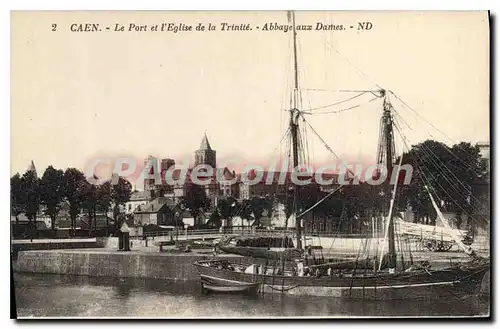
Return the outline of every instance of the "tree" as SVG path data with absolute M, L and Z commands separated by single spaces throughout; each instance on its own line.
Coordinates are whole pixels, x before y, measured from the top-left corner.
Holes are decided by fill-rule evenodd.
M 469 143 L 462 142 L 452 146 L 451 151 L 454 156 L 452 157 L 450 165 L 453 175 L 449 179 L 458 178 L 459 181 L 455 181 L 455 188 L 453 188 L 451 195 L 458 201 L 452 205 L 457 217 L 457 226 L 460 227 L 462 220 L 462 214 L 466 215 L 470 224 L 473 226 L 471 228 L 474 232 L 475 228 L 472 218 L 474 210 L 472 199 L 472 186 L 478 182 L 484 179 L 487 174 L 486 164 L 481 157 L 479 146 L 474 146 Z
M 115 225 L 118 228 L 119 223 L 120 205 L 124 205 L 124 204 L 129 201 L 132 193 L 132 185 L 129 181 L 122 177 L 118 177 L 115 185 L 112 178 L 111 185 L 111 198 L 113 205 L 113 220 Z M 125 218 L 124 216 L 121 217 Z
M 188 184 L 186 187 L 185 196 L 180 198 L 180 202 L 183 206 L 185 208 L 189 209 L 191 214 L 197 223 L 197 219 L 201 216 L 201 214 L 209 210 L 211 205 L 210 200 L 207 196 L 203 187 L 197 184 Z
M 207 225 L 218 228 L 222 225 L 221 217 L 217 209 L 215 209 L 210 216 L 208 222 L 207 220 Z
M 10 186 L 11 190 L 10 194 L 11 208 L 11 215 L 15 216 L 16 221 L 16 225 L 20 224 L 19 223 L 18 215 L 24 211 L 25 211 L 25 202 L 23 199 L 23 194 L 22 187 L 23 181 L 19 173 L 17 173 L 11 177 Z
M 80 181 L 77 188 L 77 197 L 79 198 L 82 207 L 87 213 L 89 221 L 88 226 L 89 224 L 89 237 L 92 233 L 92 222 L 96 223 L 96 217 L 97 197 L 98 199 L 97 190 L 97 185 L 91 184 L 88 180 L 84 179 L 84 180 Z
M 250 201 L 250 206 L 252 210 L 253 215 L 256 221 L 256 225 L 259 226 L 261 225 L 260 221 L 262 217 L 266 214 L 268 216 L 270 216 L 272 212 L 274 200 L 272 197 L 268 196 L 264 197 L 254 196 Z
M 107 215 L 110 208 L 113 200 L 112 195 L 113 197 L 113 190 L 110 180 L 101 185 L 97 186 L 97 202 L 96 206 L 97 210 L 105 214 L 106 222 L 106 235 L 109 235 L 109 224 Z
M 253 214 L 252 208 L 250 200 L 242 200 L 241 204 L 239 205 L 239 209 L 238 214 L 241 218 L 246 220 L 249 221 L 255 218 Z
M 36 175 L 36 172 L 32 170 L 28 170 L 22 177 L 21 192 L 22 190 L 22 198 L 25 202 L 25 206 L 24 210 L 30 222 L 33 232 L 36 232 L 36 220 L 39 209 L 40 203 L 40 185 L 39 180 Z M 32 233 L 30 237 L 33 237 L 34 233 Z
M 62 170 L 56 170 L 53 166 L 49 166 L 45 171 L 40 181 L 40 191 L 41 201 L 46 207 L 45 214 L 51 218 L 51 226 L 55 237 L 55 226 L 57 215 L 60 209 L 60 204 L 64 196 L 63 185 L 63 176 L 64 174 Z
M 78 192 L 78 187 L 80 186 L 81 182 L 85 180 L 84 174 L 76 168 L 68 168 L 64 173 L 63 177 L 63 181 L 62 188 L 64 196 L 70 205 L 71 229 L 71 233 L 73 237 L 76 224 L 76 218 L 80 213 L 83 201 L 80 196 Z
M 240 206 L 238 201 L 234 198 L 233 197 L 229 197 L 225 199 L 220 199 L 217 204 L 217 209 L 220 216 L 224 219 L 229 219 L 235 216 L 236 216 Z

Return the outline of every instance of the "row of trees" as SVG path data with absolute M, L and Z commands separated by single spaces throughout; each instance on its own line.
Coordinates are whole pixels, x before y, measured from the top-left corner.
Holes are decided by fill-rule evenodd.
M 410 206 L 414 214 L 414 218 L 416 223 L 435 224 L 436 215 L 425 186 L 431 187 L 434 194 L 446 211 L 456 213 L 459 227 L 462 214 L 472 217 L 479 205 L 473 201 L 478 198 L 473 193 L 473 185 L 488 180 L 487 165 L 481 157 L 479 148 L 468 143 L 459 143 L 449 147 L 437 141 L 428 140 L 412 147 L 410 151 L 403 154 L 402 164 L 411 164 L 414 170 L 410 185 L 399 185 L 396 200 L 397 211 L 405 211 Z M 37 178 L 36 172 L 29 170 L 21 176 L 17 174 L 11 177 L 11 210 L 15 217 L 24 212 L 31 222 L 35 222 L 40 206 L 44 206 L 45 215 L 50 216 L 53 230 L 62 202 L 68 202 L 72 229 L 74 229 L 77 216 L 83 212 L 87 213 L 89 218 L 95 220 L 97 212 L 107 212 L 112 209 L 115 224 L 119 211 L 119 207 L 129 200 L 132 188 L 130 183 L 121 177 L 115 185 L 108 181 L 100 185 L 93 185 L 88 182 L 81 171 L 72 167 L 63 171 L 50 166 L 45 171 L 41 179 Z M 317 206 L 312 213 L 316 218 L 340 218 L 343 211 L 350 220 L 364 220 L 366 216 L 384 210 L 382 206 L 388 202 L 388 193 L 382 194 L 384 187 L 361 184 L 346 186 Z M 266 213 L 270 216 L 274 205 L 279 202 L 284 204 L 287 218 L 294 211 L 292 186 L 285 195 L 258 197 L 241 201 L 231 198 L 219 200 L 209 222 L 219 226 L 222 219 L 238 215 L 245 219 L 260 219 Z M 192 183 L 187 188 L 186 194 L 180 201 L 196 219 L 211 209 L 211 205 L 203 187 Z M 320 190 L 317 185 L 302 186 L 298 192 L 300 200 L 299 210 L 308 209 L 324 197 L 327 193 Z
M 38 178 L 35 170 L 28 170 L 22 176 L 18 173 L 11 177 L 11 214 L 16 217 L 16 224 L 18 224 L 18 217 L 22 212 L 26 215 L 34 229 L 36 229 L 36 219 L 42 207 L 44 214 L 50 217 L 52 228 L 55 234 L 55 224 L 62 205 L 66 202 L 69 207 L 71 226 L 71 234 L 74 235 L 77 216 L 82 213 L 88 214 L 90 227 L 92 231 L 92 221 L 96 227 L 96 213 L 101 212 L 107 214 L 112 208 L 114 222 L 116 222 L 120 206 L 129 201 L 132 190 L 132 184 L 120 176 L 116 185 L 109 181 L 96 185 L 90 184 L 81 171 L 75 168 L 69 168 L 64 171 L 50 166 L 45 171 L 42 177 Z
M 255 196 L 247 200 L 238 200 L 233 197 L 228 197 L 223 199 L 219 199 L 215 206 L 208 222 L 209 225 L 218 227 L 222 224 L 222 219 L 229 219 L 237 216 L 247 220 L 256 220 L 254 225 L 258 226 L 266 224 L 259 221 L 264 217 L 270 217 L 277 204 L 280 203 L 284 205 L 285 216 L 288 218 L 294 211 L 293 187 L 290 186 L 286 195 L 277 195 Z M 350 217 L 359 216 L 376 203 L 376 198 L 377 194 L 371 190 L 369 185 L 365 184 L 358 186 L 347 186 L 343 189 L 317 206 L 313 211 L 314 216 L 320 218 L 339 218 L 344 210 Z M 206 195 L 204 188 L 194 184 L 188 186 L 185 196 L 181 198 L 181 202 L 185 208 L 190 210 L 191 215 L 195 218 L 199 218 L 203 214 L 211 210 L 211 205 L 210 200 Z M 300 187 L 299 197 L 301 201 L 298 205 L 299 211 L 303 211 L 311 207 L 327 195 L 327 192 L 321 191 L 317 185 L 308 185 Z

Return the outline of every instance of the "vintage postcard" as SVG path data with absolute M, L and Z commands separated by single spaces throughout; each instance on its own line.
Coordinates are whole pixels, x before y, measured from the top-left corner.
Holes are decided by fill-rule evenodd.
M 11 13 L 11 257 L 14 317 L 19 318 L 267 318 L 490 317 L 490 17 L 487 11 L 386 11 L 15 11 Z

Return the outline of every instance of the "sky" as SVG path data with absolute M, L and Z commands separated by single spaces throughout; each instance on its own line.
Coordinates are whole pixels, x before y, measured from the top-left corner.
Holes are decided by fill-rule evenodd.
M 287 126 L 290 92 L 293 80 L 291 32 L 264 31 L 264 23 L 288 25 L 286 12 L 229 12 L 13 12 L 11 26 L 11 173 L 24 172 L 33 159 L 40 173 L 49 165 L 59 168 L 76 167 L 82 169 L 96 157 L 128 157 L 143 159 L 149 155 L 179 159 L 191 158 L 206 132 L 219 162 L 268 163 L 270 158 L 280 152 L 280 141 Z M 298 60 L 301 109 L 305 111 L 344 100 L 357 94 L 337 90 L 390 90 L 412 108 L 411 110 L 394 97 L 390 96 L 406 139 L 411 145 L 430 138 L 447 143 L 489 141 L 489 30 L 487 12 L 362 12 L 296 12 L 297 24 L 316 26 L 318 22 L 345 26 L 343 31 L 298 31 Z M 382 102 L 367 93 L 355 99 L 311 113 L 342 110 L 340 113 L 305 115 L 308 122 L 344 162 L 375 162 Z M 150 26 L 163 23 L 216 25 L 216 31 L 192 32 L 112 32 L 116 23 L 128 28 L 130 23 Z M 314 162 L 336 161 L 309 129 L 309 153 Z M 100 32 L 70 32 L 72 23 L 99 23 Z M 253 31 L 219 31 L 222 22 L 233 24 L 250 24 Z M 358 22 L 370 22 L 373 26 L 370 30 L 358 31 Z M 403 143 L 396 141 L 398 153 L 402 150 Z M 56 31 L 52 31 L 52 24 L 57 24 Z

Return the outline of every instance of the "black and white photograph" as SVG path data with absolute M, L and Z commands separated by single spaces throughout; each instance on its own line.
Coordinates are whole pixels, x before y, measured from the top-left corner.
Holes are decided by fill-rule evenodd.
M 15 319 L 103 318 L 166 319 L 407 318 L 490 318 L 491 309 L 490 96 L 490 13 L 486 11 L 197 11 L 11 11 L 10 16 L 10 248 L 12 303 Z

